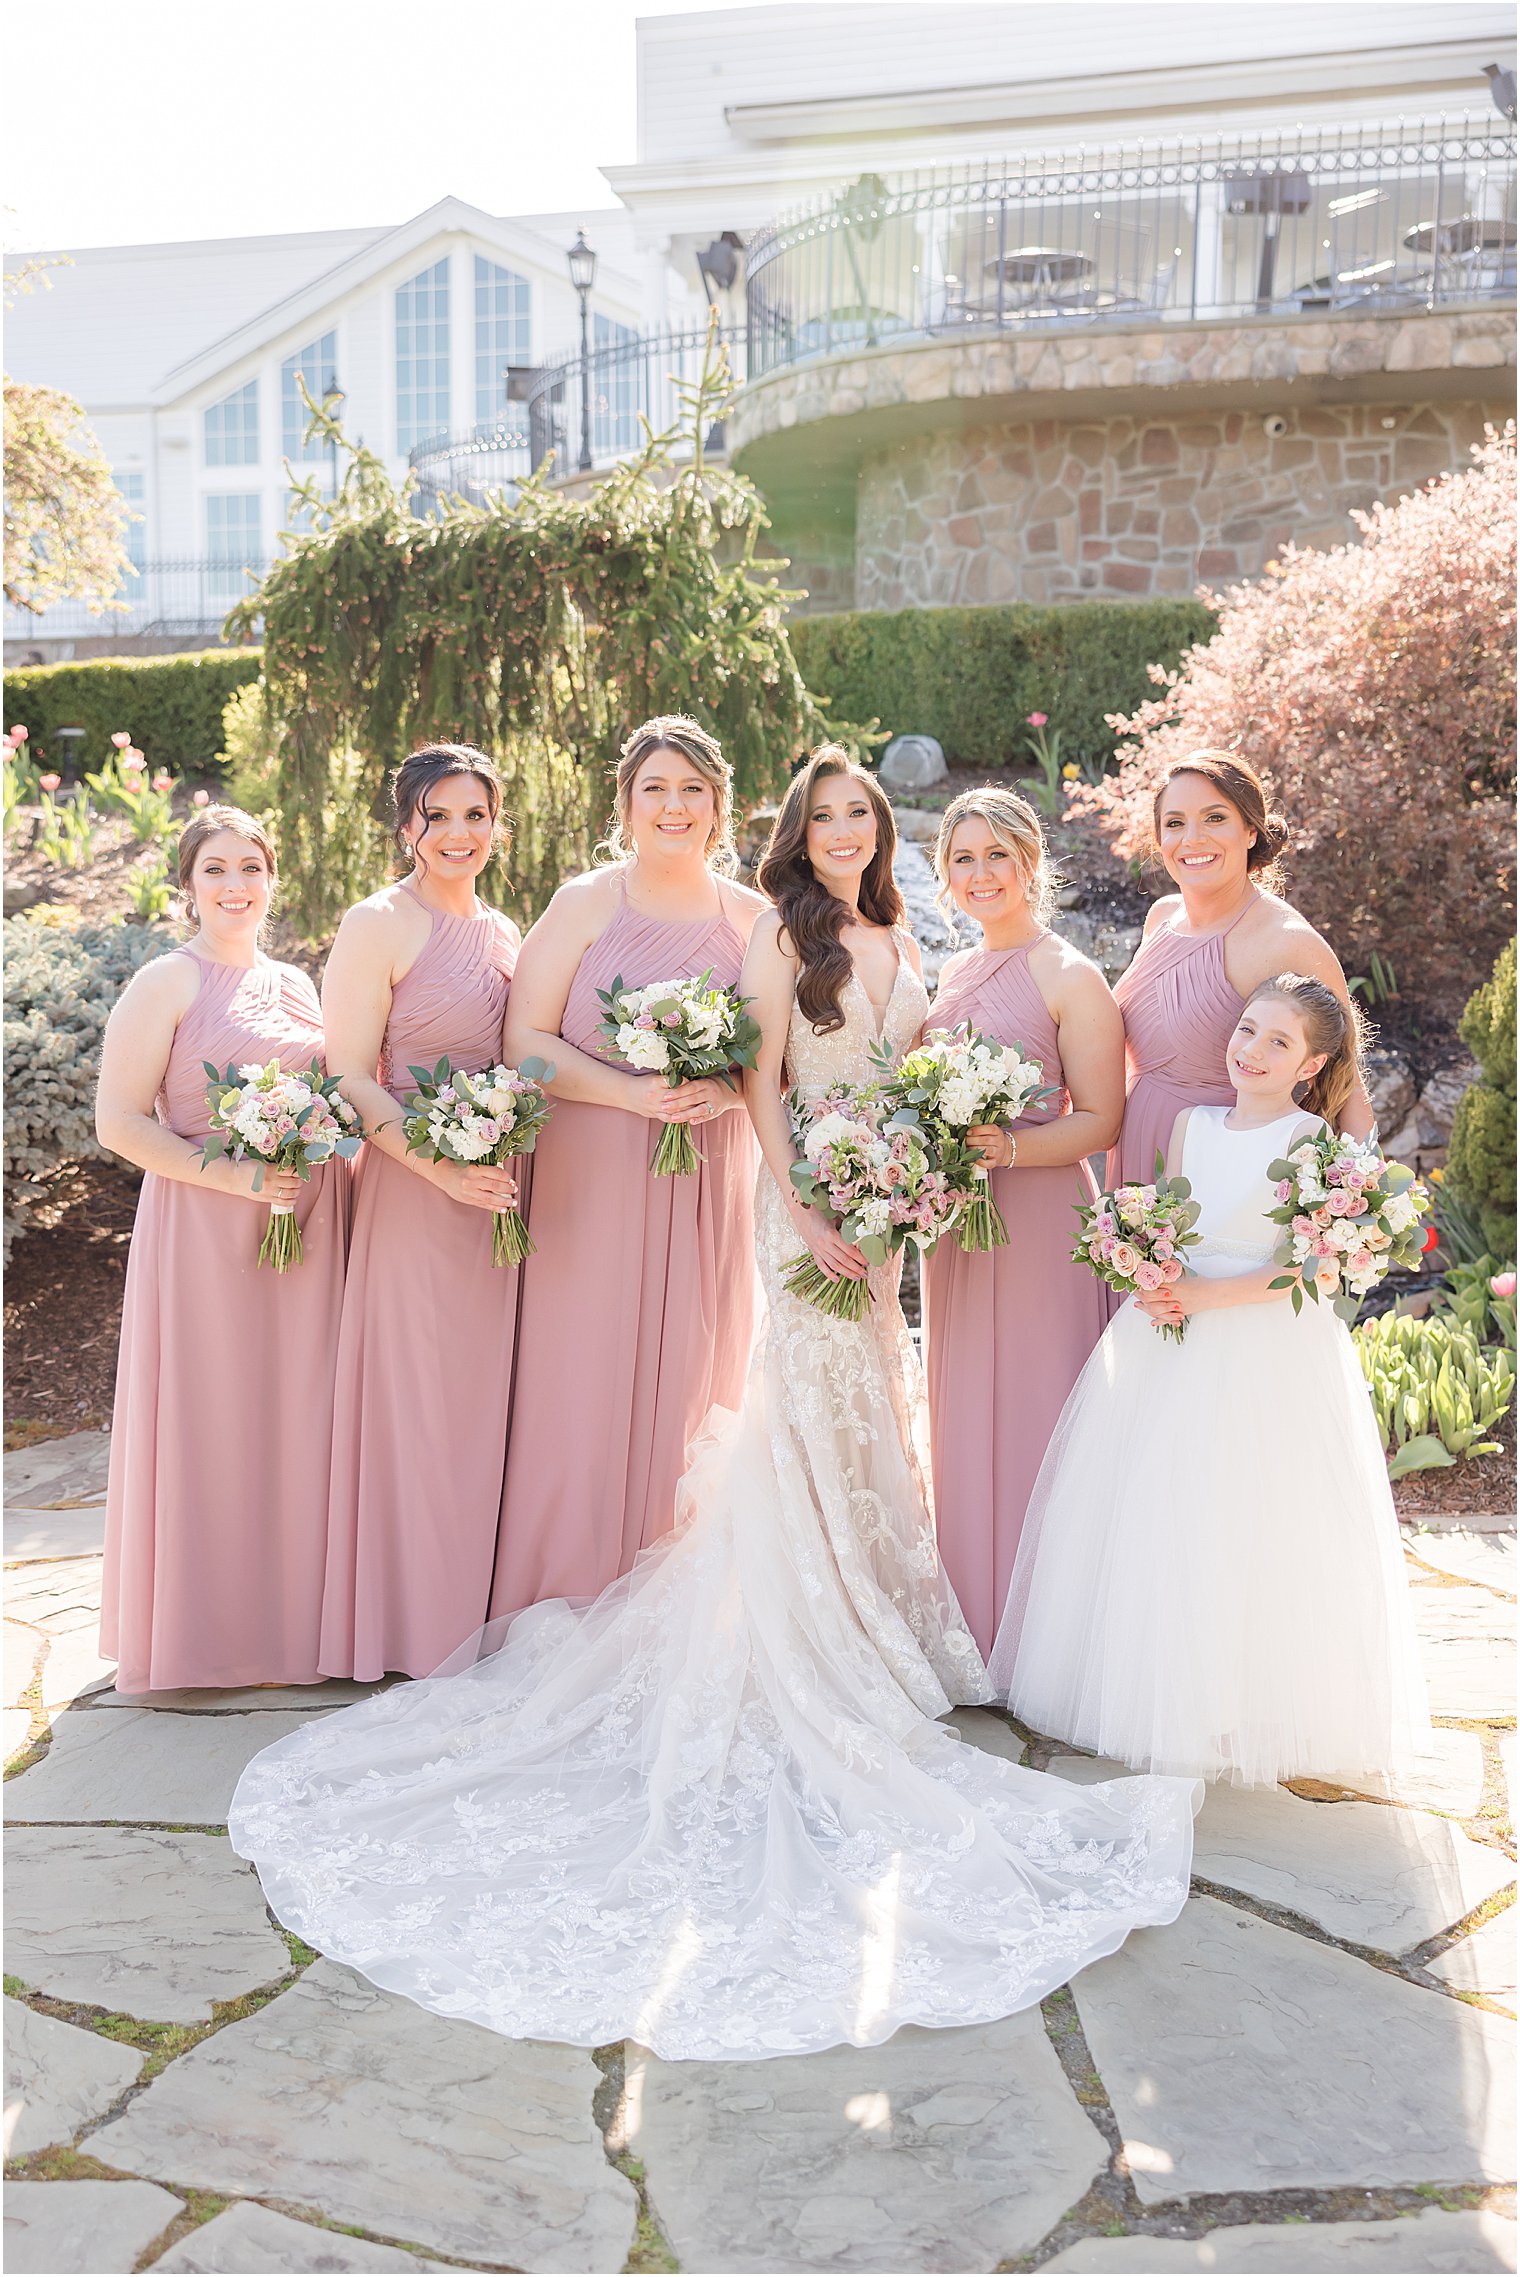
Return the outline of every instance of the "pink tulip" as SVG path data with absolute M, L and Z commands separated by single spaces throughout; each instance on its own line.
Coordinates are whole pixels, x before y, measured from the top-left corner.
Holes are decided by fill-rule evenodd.
M 16 725 L 11 728 L 9 735 L 10 740 L 14 746 L 18 746 L 28 741 L 29 731 L 24 725 Z
M 172 789 L 174 779 L 171 774 L 166 771 L 161 771 L 152 778 L 152 786 L 155 791 L 161 793 L 166 792 Z
M 61 777 L 58 773 L 41 774 L 38 779 L 41 789 L 49 793 L 55 792 L 60 787 Z
M 146 765 L 144 754 L 139 750 L 129 747 L 123 753 L 120 764 L 124 770 L 135 773 L 144 769 Z
M 1493 1295 L 1500 1298 L 1512 1298 L 1516 1295 L 1517 1277 L 1515 1271 L 1505 1271 L 1492 1277 L 1489 1284 L 1490 1290 Z
M 1027 718 L 1027 724 L 1039 728 L 1047 724 L 1048 716 L 1042 712 L 1032 712 Z
M 115 731 L 110 738 L 113 745 L 119 750 L 127 750 L 131 745 L 131 737 L 127 731 Z
M 197 807 L 206 807 L 210 801 L 210 793 L 203 788 L 195 791 L 192 796 L 192 803 Z

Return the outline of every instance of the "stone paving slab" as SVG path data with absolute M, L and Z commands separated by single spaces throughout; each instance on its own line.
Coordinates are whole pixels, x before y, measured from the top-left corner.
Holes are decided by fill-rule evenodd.
M 1108 2162 L 1103 2137 L 1082 2111 L 1035 2010 L 992 2025 L 943 2032 L 903 2028 L 884 2046 L 743 2063 L 669 2063 L 628 2048 L 628 2147 L 645 2162 L 650 2201 L 683 2267 L 705 2271 L 986 2271 L 1033 2248 Z
M 290 1972 L 289 1949 L 270 1923 L 257 1878 L 223 1837 L 121 1828 L 17 1826 L 6 1838 L 6 1967 L 34 1990 L 160 2022 L 210 2022 L 214 2003 L 236 1999 Z
M 105 1506 L 102 1502 L 64 1511 L 38 1511 L 22 1507 L 6 1510 L 3 1526 L 3 1555 L 8 1567 L 13 1561 L 52 1560 L 83 1554 L 99 1554 L 104 1550 Z
M 1244 1789 L 1218 1784 L 1210 1787 L 1195 1826 L 1193 1873 L 1209 1882 L 1287 1908 L 1341 1939 L 1394 1955 L 1402 1954 L 1452 1926 L 1514 1880 L 1514 1865 L 1502 1853 L 1474 1842 L 1453 1822 L 1420 1811 L 1391 1809 L 1373 1802 L 1310 1802 L 1283 1790 Z
M 1410 1596 L 1434 1715 L 1483 1719 L 1515 1715 L 1515 1606 L 1478 1587 L 1433 1587 L 1412 1589 Z
M 107 1488 L 110 1442 L 109 1432 L 93 1431 L 70 1434 L 3 1454 L 4 1499 L 7 1507 L 40 1507 L 66 1499 L 103 1500 Z
M 13 2181 L 6 2183 L 4 2197 L 4 2266 L 8 2277 L 52 2277 L 52 2273 L 97 2273 L 102 2277 L 133 2269 L 139 2255 L 182 2213 L 182 2201 L 155 2185 L 137 2181 L 83 2181 Z
M 140 1710 L 111 1715 L 77 1706 L 56 1719 L 49 1754 L 28 1771 L 4 1784 L 6 1821 L 59 1822 L 139 1821 L 196 1825 L 225 1823 L 231 1796 L 244 1766 L 261 1748 L 301 1725 L 305 1718 L 295 1713 L 216 1717 L 162 1716 Z
M 1416 1535 L 1406 1544 L 1411 1553 L 1424 1564 L 1459 1579 L 1475 1582 L 1516 1595 L 1517 1575 L 1516 1534 L 1458 1530 Z
M 28 1744 L 31 1721 L 30 1713 L 26 1710 L 8 1708 L 0 1712 L 3 1717 L 3 1748 L 4 1760 L 8 1762 Z
M 4 1624 L 4 1707 L 13 1708 L 30 1688 L 44 1641 L 39 1632 L 7 1619 Z
M 1016 1764 L 1022 1763 L 1026 1744 L 1002 1717 L 980 1708 L 956 1708 L 942 1720 L 955 1728 L 964 1741 L 986 1752 L 999 1755 Z
M 89 2153 L 128 2171 L 226 2193 L 269 2191 L 275 2177 L 281 2199 L 440 2252 L 538 2272 L 621 2269 L 635 2231 L 637 2204 L 632 2185 L 609 2165 L 590 2110 L 599 2075 L 588 2053 L 559 2045 L 508 2041 L 474 2024 L 443 2020 L 324 1961 L 279 1998 L 183 2054 L 135 2098 L 122 2117 L 89 2138 Z
M 17 1999 L 4 1998 L 5 2081 L 5 2157 L 21 2157 L 53 2145 L 68 2143 L 82 2126 L 101 2117 L 137 2077 L 146 2058 L 139 2050 L 35 2012 Z
M 1438 1726 L 1432 1730 L 1431 1745 L 1400 1766 L 1397 1776 L 1352 1771 L 1341 1774 L 1339 1782 L 1357 1793 L 1442 1812 L 1463 1820 L 1475 1817 L 1481 1805 L 1483 1786 L 1483 1742 L 1478 1732 Z
M 5 1609 L 8 1616 L 54 1635 L 98 1624 L 103 1574 L 103 1559 L 98 1556 L 83 1556 L 8 1568 L 5 1574 Z
M 42 1672 L 43 1702 L 49 1711 L 65 1708 L 76 1699 L 97 1691 L 111 1682 L 115 1675 L 116 1661 L 102 1657 L 98 1648 L 98 1627 L 93 1623 L 50 1638 Z
M 1364 2222 L 1256 2224 L 1215 2228 L 1197 2240 L 1145 2236 L 1085 2239 L 1042 2265 L 1042 2272 L 1080 2273 L 1085 2277 L 1138 2277 L 1153 2271 L 1160 2277 L 1189 2277 L 1192 2272 L 1254 2272 L 1256 2277 L 1289 2277 L 1289 2273 L 1306 2273 L 1306 2277 L 1402 2277 L 1405 2272 L 1511 2272 L 1515 2269 L 1516 2223 L 1486 2212 L 1450 2212 L 1431 2208 L 1414 2216 Z
M 269 1713 L 295 1709 L 334 1709 L 352 1704 L 389 1685 L 395 1678 L 372 1684 L 336 1679 L 308 1685 L 246 1687 L 235 1689 L 182 1689 L 126 1695 L 111 1687 L 95 1694 L 91 1705 L 101 1708 L 133 1708 L 212 1715 Z
M 1427 1964 L 1431 1974 L 1458 1989 L 1482 1993 L 1514 2011 L 1517 1997 L 1517 1929 L 1520 1919 L 1514 1907 L 1489 1920 Z
M 292 2219 L 255 2202 L 245 2199 L 185 2236 L 152 2265 L 155 2271 L 201 2273 L 205 2276 L 273 2277 L 284 2272 L 433 2272 L 459 2269 L 459 2264 L 426 2259 L 406 2251 Z
M 1196 1897 L 1169 1927 L 1136 1932 L 1118 1953 L 1081 1972 L 1072 1988 L 1094 2061 L 1122 2129 L 1137 2192 L 1150 2205 L 1203 2192 L 1509 2182 L 1515 2170 L 1514 2027 L 1508 2020 L 1398 1979 L 1368 1963 L 1214 1900 Z

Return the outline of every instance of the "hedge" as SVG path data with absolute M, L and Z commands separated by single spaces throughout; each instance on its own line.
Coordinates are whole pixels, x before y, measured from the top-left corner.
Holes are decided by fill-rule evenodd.
M 1462 1016 L 1459 1031 L 1481 1068 L 1481 1075 L 1457 1103 L 1445 1174 L 1449 1189 L 1457 1199 L 1477 1212 L 1488 1247 L 1502 1260 L 1514 1255 L 1516 1198 L 1517 972 L 1516 944 L 1513 939 L 1499 957 L 1490 980 L 1475 991 Z
M 1193 599 L 1127 603 L 1087 602 L 1047 608 L 1023 605 L 792 617 L 787 630 L 807 687 L 843 717 L 863 722 L 875 717 L 890 733 L 922 732 L 938 738 L 952 764 L 997 767 L 1022 754 L 1030 712 L 1045 712 L 1068 757 L 1106 758 L 1115 746 L 1105 715 L 1130 712 L 1156 692 L 1146 670 L 1153 663 L 1172 668 L 1191 644 L 1212 638 L 1216 619 L 1207 607 Z
M 27 726 L 31 756 L 57 760 L 66 755 L 51 742 L 57 728 L 76 725 L 87 731 L 77 756 L 94 767 L 109 755 L 109 735 L 118 730 L 128 731 L 151 765 L 192 773 L 210 770 L 223 743 L 223 712 L 234 692 L 261 674 L 261 654 L 255 647 L 235 650 L 214 649 L 153 657 L 106 658 L 22 669 L 6 674 L 4 723 Z

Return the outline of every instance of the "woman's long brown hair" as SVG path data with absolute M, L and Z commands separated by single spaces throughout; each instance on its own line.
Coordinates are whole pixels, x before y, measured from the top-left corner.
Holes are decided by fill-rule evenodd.
M 845 1023 L 840 1001 L 854 963 L 840 936 L 852 912 L 815 875 L 807 854 L 808 822 L 821 780 L 841 774 L 857 782 L 873 809 L 876 825 L 876 850 L 860 881 L 859 914 L 865 921 L 886 926 L 901 925 L 906 907 L 892 871 L 897 834 L 890 801 L 873 775 L 853 762 L 841 746 L 825 744 L 812 752 L 789 786 L 756 873 L 760 889 L 773 901 L 800 963 L 796 992 L 798 1006 L 819 1035 L 835 1031 Z

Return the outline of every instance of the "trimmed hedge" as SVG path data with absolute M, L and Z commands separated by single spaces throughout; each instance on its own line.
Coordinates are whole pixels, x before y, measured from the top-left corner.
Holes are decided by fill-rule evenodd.
M 1151 663 L 1173 668 L 1189 645 L 1211 639 L 1217 622 L 1207 606 L 1191 599 L 1126 603 L 1095 601 L 1052 607 L 1021 605 L 793 617 L 787 625 L 792 648 L 808 688 L 841 716 L 862 722 L 874 717 L 891 733 L 923 732 L 939 739 L 951 764 L 998 767 L 1024 754 L 1029 713 L 1046 712 L 1067 757 L 1107 758 L 1116 742 L 1105 715 L 1130 713 L 1156 692 L 1146 670 Z
M 151 765 L 189 773 L 211 771 L 223 743 L 223 712 L 234 692 L 261 674 L 261 652 L 256 648 L 233 650 L 215 649 L 154 657 L 104 658 L 17 670 L 6 675 L 4 724 L 25 724 L 32 758 L 63 756 L 50 742 L 58 727 L 77 726 L 87 730 L 79 758 L 97 768 L 109 754 L 111 733 L 126 729 Z

